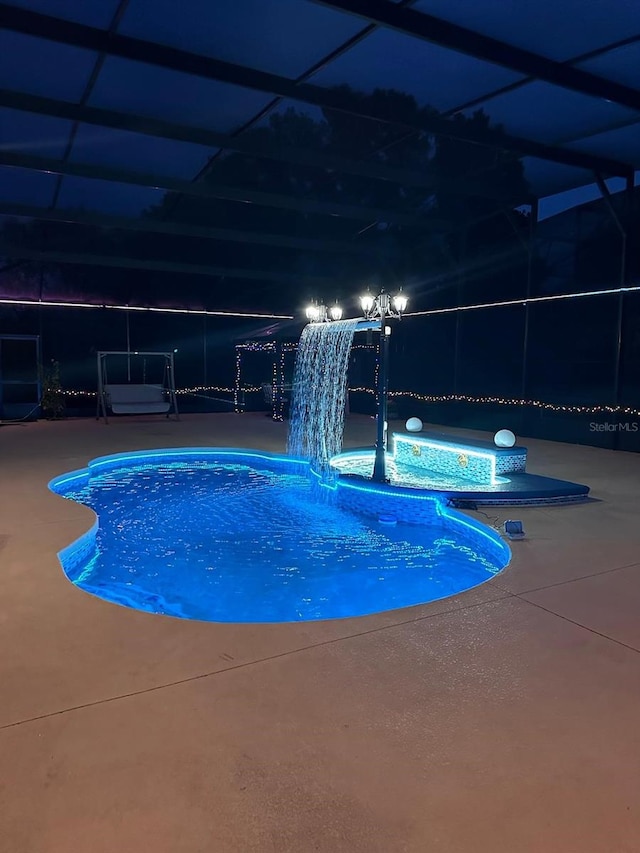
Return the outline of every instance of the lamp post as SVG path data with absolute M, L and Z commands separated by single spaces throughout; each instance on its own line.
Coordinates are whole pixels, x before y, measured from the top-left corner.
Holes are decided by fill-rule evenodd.
M 380 333 L 378 383 L 376 391 L 377 405 L 377 424 L 374 466 L 372 480 L 379 482 L 386 482 L 386 460 L 387 438 L 386 434 L 388 401 L 389 355 L 389 341 L 392 328 L 385 323 L 388 318 L 400 318 L 407 307 L 407 298 L 401 291 L 393 297 L 383 291 L 375 297 L 368 292 L 361 297 L 360 302 L 365 318 L 379 320 Z
M 377 429 L 374 466 L 372 479 L 379 482 L 386 482 L 386 433 L 388 386 L 389 342 L 392 328 L 386 324 L 387 319 L 400 318 L 406 309 L 408 300 L 401 290 L 393 297 L 383 291 L 374 297 L 368 290 L 359 300 L 365 321 L 374 321 L 379 326 L 380 334 L 378 381 L 376 390 L 377 410 Z M 342 316 L 342 309 L 337 303 L 328 309 L 323 303 L 312 302 L 306 309 L 307 320 L 311 323 L 321 323 L 340 320 Z

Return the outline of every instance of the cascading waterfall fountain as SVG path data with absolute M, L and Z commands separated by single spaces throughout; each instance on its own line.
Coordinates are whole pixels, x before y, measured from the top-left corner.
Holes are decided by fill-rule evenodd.
M 295 366 L 288 441 L 288 453 L 293 456 L 309 459 L 315 471 L 324 475 L 330 471 L 329 460 L 341 451 L 342 445 L 347 388 L 348 361 L 354 333 L 359 323 L 356 318 L 328 323 L 312 323 L 306 326 L 299 341 Z

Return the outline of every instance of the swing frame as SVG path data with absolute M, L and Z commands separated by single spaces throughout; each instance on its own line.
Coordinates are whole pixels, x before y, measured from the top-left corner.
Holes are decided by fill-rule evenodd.
M 173 352 L 115 351 L 98 351 L 97 356 L 97 374 L 98 378 L 96 420 L 103 418 L 105 424 L 108 424 L 108 413 L 115 414 L 164 414 L 168 419 L 172 414 L 176 420 L 180 420 L 176 395 Z M 106 360 L 110 356 L 127 356 L 129 366 L 131 357 L 161 357 L 165 358 L 164 369 L 164 377 L 166 381 L 161 385 L 148 383 L 138 383 L 110 384 L 107 377 Z M 139 399 L 135 400 L 137 390 Z M 127 392 L 133 390 L 133 395 Z

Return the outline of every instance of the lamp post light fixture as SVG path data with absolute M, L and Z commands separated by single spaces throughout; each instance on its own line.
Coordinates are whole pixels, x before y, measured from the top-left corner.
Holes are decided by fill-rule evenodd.
M 368 291 L 360 297 L 360 304 L 365 318 L 369 320 L 379 320 L 380 326 L 380 334 L 378 384 L 376 391 L 377 403 L 377 428 L 374 466 L 372 480 L 379 482 L 386 482 L 386 464 L 387 432 L 389 341 L 391 333 L 391 327 L 387 325 L 386 320 L 392 318 L 400 319 L 407 307 L 408 299 L 401 289 L 394 296 L 382 291 L 375 297 Z
M 309 304 L 306 309 L 305 312 L 307 319 L 310 323 L 322 322 L 327 319 L 326 314 L 326 306 L 325 306 L 314 301 Z
M 325 304 L 314 301 L 307 306 L 305 312 L 307 319 L 310 323 L 319 323 L 342 320 L 343 311 L 337 300 L 329 309 Z
M 329 314 L 332 321 L 338 321 L 342 319 L 343 311 L 342 307 L 336 301 L 333 306 L 329 309 Z

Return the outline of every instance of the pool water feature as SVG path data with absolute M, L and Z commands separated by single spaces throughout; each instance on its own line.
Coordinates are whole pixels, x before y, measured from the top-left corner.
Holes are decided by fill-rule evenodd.
M 354 334 L 359 324 L 357 318 L 326 323 L 310 323 L 303 330 L 297 349 L 288 437 L 288 451 L 290 455 L 309 460 L 317 471 L 325 475 L 332 474 L 328 461 L 342 449 L 345 407 L 347 400 L 347 380 L 349 356 Z
M 104 599 L 140 610 L 183 618 L 223 622 L 286 622 L 351 617 L 415 605 L 450 596 L 492 579 L 509 561 L 510 550 L 496 532 L 447 508 L 432 496 L 407 505 L 408 516 L 422 521 L 409 524 L 387 509 L 383 490 L 367 502 L 373 513 L 353 512 L 337 500 L 318 500 L 318 490 L 327 498 L 341 486 L 326 489 L 309 476 L 308 463 L 281 456 L 245 451 L 201 448 L 121 454 L 92 461 L 87 469 L 58 477 L 49 486 L 55 493 L 93 508 L 98 520 L 93 528 L 59 555 L 66 575 L 77 587 Z

